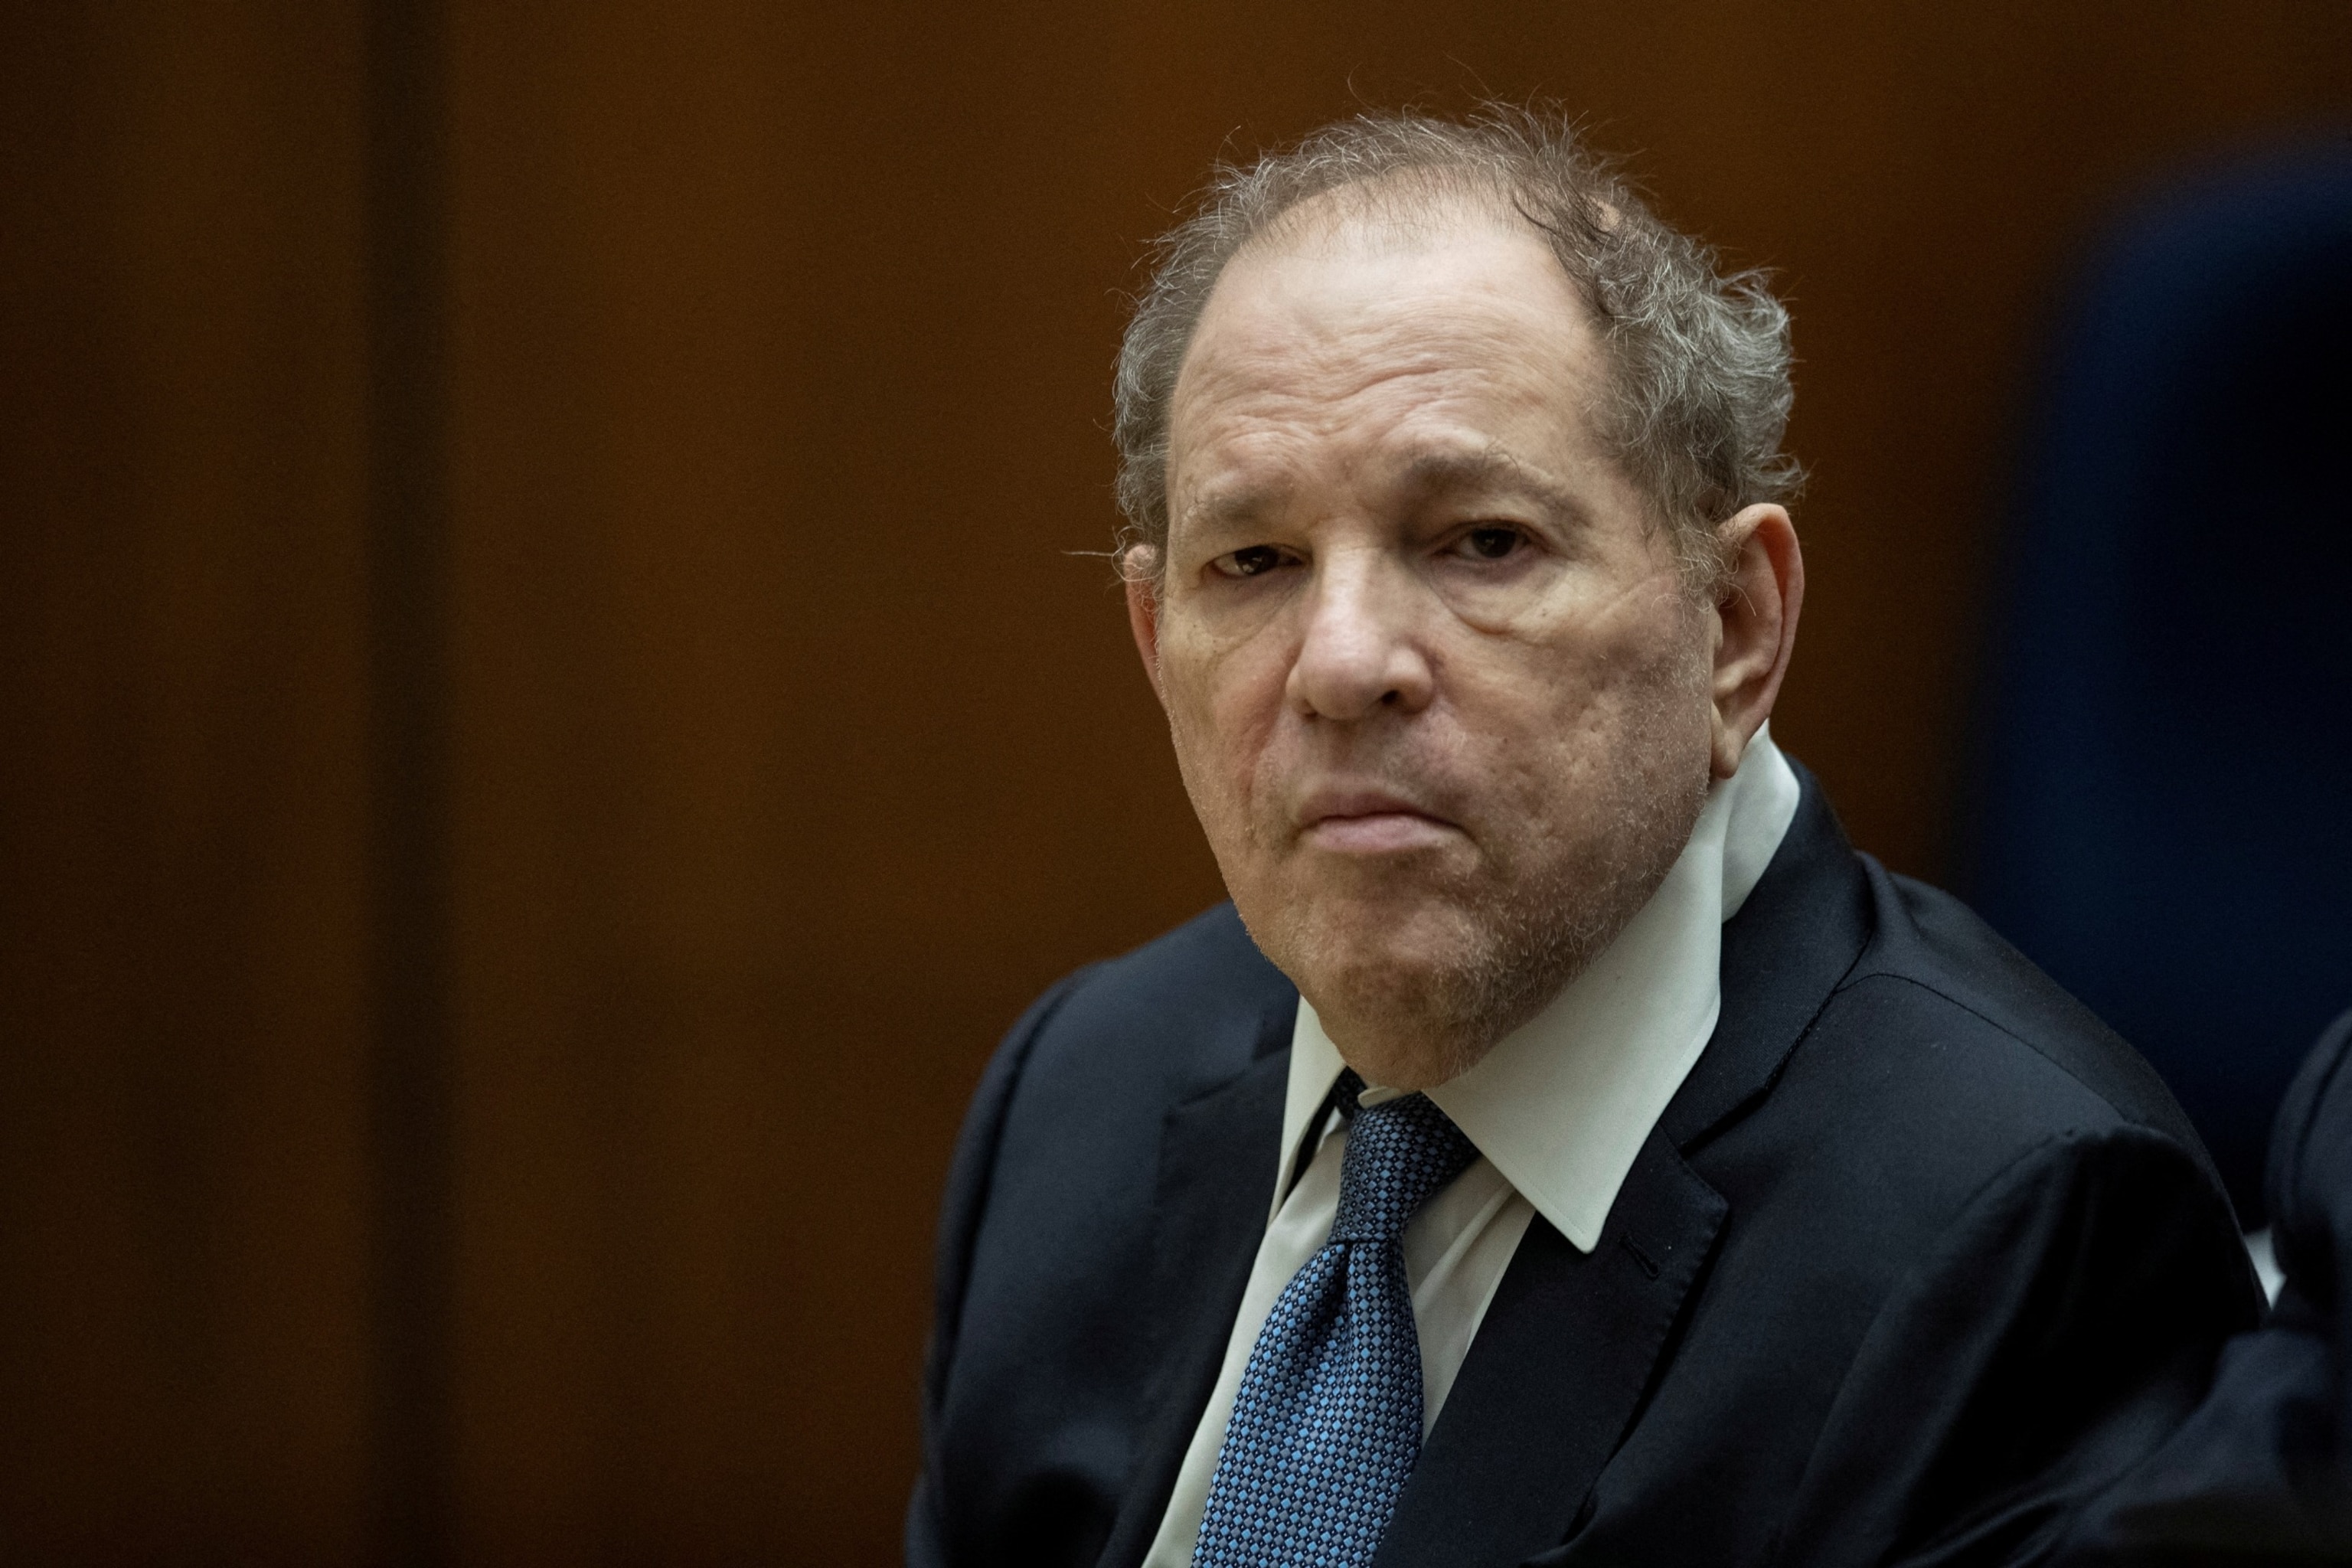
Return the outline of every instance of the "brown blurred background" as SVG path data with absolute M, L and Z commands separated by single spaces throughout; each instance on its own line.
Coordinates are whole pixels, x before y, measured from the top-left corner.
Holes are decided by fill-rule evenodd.
M 1810 614 L 1778 731 L 1824 778 L 1859 842 L 1905 870 L 1941 871 L 2005 453 L 2048 306 L 2078 245 L 2139 181 L 2222 151 L 2341 123 L 2352 108 L 2352 8 L 2315 3 L 1193 5 L 373 4 L 10 5 L 0 15 L 0 1561 L 886 1563 L 912 1470 L 929 1221 L 961 1106 L 998 1032 L 1056 974 L 1143 940 L 1220 896 L 1108 585 L 1107 382 L 1134 258 L 1219 152 L 1243 153 L 1360 106 L 1553 94 L 1644 172 L 1669 214 L 1780 279 L 1797 315 Z

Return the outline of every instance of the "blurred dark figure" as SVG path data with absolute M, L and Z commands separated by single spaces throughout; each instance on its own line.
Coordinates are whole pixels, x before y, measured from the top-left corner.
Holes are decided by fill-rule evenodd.
M 2352 1296 L 2344 1289 L 2352 1261 L 2352 1012 L 2330 1028 L 2293 1083 L 2279 1116 L 2269 1163 L 2267 1194 L 2277 1251 L 2287 1278 L 2267 1327 L 2230 1342 L 2212 1391 L 2197 1414 L 2101 1508 L 2066 1568 L 2156 1568 L 2157 1564 L 2352 1563 L 2352 1384 L 2346 1375 L 2352 1352 Z
M 1982 915 L 2147 1055 L 2200 1126 L 2248 1229 L 2262 1225 L 2263 1139 L 2298 1057 L 2352 991 L 2352 639 L 2343 589 L 2352 572 L 2352 493 L 2344 465 L 2352 416 L 2352 144 L 2210 176 L 2141 209 L 2095 264 L 2060 349 L 2024 475 L 2022 514 L 1987 717 L 1974 902 Z

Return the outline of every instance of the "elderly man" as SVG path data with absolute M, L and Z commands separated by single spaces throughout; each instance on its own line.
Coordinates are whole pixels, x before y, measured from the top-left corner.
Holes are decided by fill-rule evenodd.
M 1556 125 L 1499 110 L 1469 123 L 1366 117 L 1222 177 L 1172 236 L 1127 336 L 1117 384 L 1129 618 L 1233 904 L 1058 984 L 1015 1027 L 985 1076 L 961 1142 L 942 1218 L 923 1475 L 909 1513 L 916 1564 L 1276 1565 L 1968 1562 L 2032 1556 L 2179 1426 L 2259 1300 L 2227 1205 L 2194 1133 L 2141 1061 L 1954 901 L 1853 853 L 1817 785 L 1768 736 L 1804 591 L 1780 437 L 1790 401 L 1785 315 L 1753 276 L 1723 276 Z

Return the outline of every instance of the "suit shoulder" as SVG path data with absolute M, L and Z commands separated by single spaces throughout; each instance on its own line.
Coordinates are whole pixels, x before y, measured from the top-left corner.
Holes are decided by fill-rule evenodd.
M 1696 1152 L 1696 1168 L 1730 1199 L 1741 1230 L 1735 1252 L 1833 1274 L 1855 1333 L 1901 1280 L 1932 1254 L 1988 1194 L 2019 1183 L 2046 1196 L 2107 1172 L 2168 1167 L 2178 1179 L 2146 1186 L 2148 1195 L 2196 1189 L 2221 1213 L 2227 1208 L 2201 1143 L 2154 1074 L 2126 1044 L 1948 895 L 1890 875 L 1864 858 L 1874 921 L 1865 948 L 1810 1022 L 1762 1102 Z
M 1159 1104 L 1174 1103 L 1228 1079 L 1263 1054 L 1278 1024 L 1283 1043 L 1297 994 L 1289 981 L 1258 951 L 1230 903 L 1217 906 L 1137 949 L 1079 971 L 1061 983 L 1059 999 L 1030 1044 L 1022 1076 L 1031 1089 L 1053 1089 L 1055 1100 L 1137 1096 Z
M 1089 989 L 1110 991 L 1135 1001 L 1161 1000 L 1191 1005 L 1210 994 L 1266 1000 L 1291 987 L 1287 979 L 1265 957 L 1247 932 L 1231 901 L 1212 908 L 1136 949 L 1090 967 Z
M 2071 1131 L 2095 1132 L 2123 1125 L 2139 1126 L 2179 1144 L 2201 1164 L 2210 1166 L 2194 1130 L 2158 1075 L 2132 1047 L 1949 893 L 1889 872 L 1864 857 L 1876 913 L 1874 940 L 1825 1009 L 1823 1023 L 1866 1029 L 1882 1066 L 1919 1080 L 1910 1088 L 1956 1095 L 1987 1111 L 2000 1108 L 2022 1142 Z
M 1163 1126 L 1171 1109 L 1234 1080 L 1289 1040 L 1297 994 L 1253 946 L 1230 907 L 1213 910 L 1129 953 L 1081 969 L 1047 992 L 1000 1047 L 974 1107 L 952 1188 L 967 1195 L 950 1215 L 956 1240 L 942 1242 L 942 1294 L 975 1291 L 982 1315 L 1002 1310 L 1025 1321 L 1035 1313 L 1004 1307 L 1043 1278 L 1071 1279 L 1072 1258 L 1124 1256 L 1152 1201 Z

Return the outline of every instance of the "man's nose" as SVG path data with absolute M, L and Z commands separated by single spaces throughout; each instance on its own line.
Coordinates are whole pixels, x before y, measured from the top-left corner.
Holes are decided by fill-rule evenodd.
M 1349 551 L 1328 557 L 1317 564 L 1302 642 L 1287 682 L 1287 695 L 1302 712 L 1345 722 L 1360 720 L 1386 706 L 1412 713 L 1427 706 L 1433 693 L 1433 669 L 1418 638 L 1419 597 L 1410 574 L 1378 552 Z

